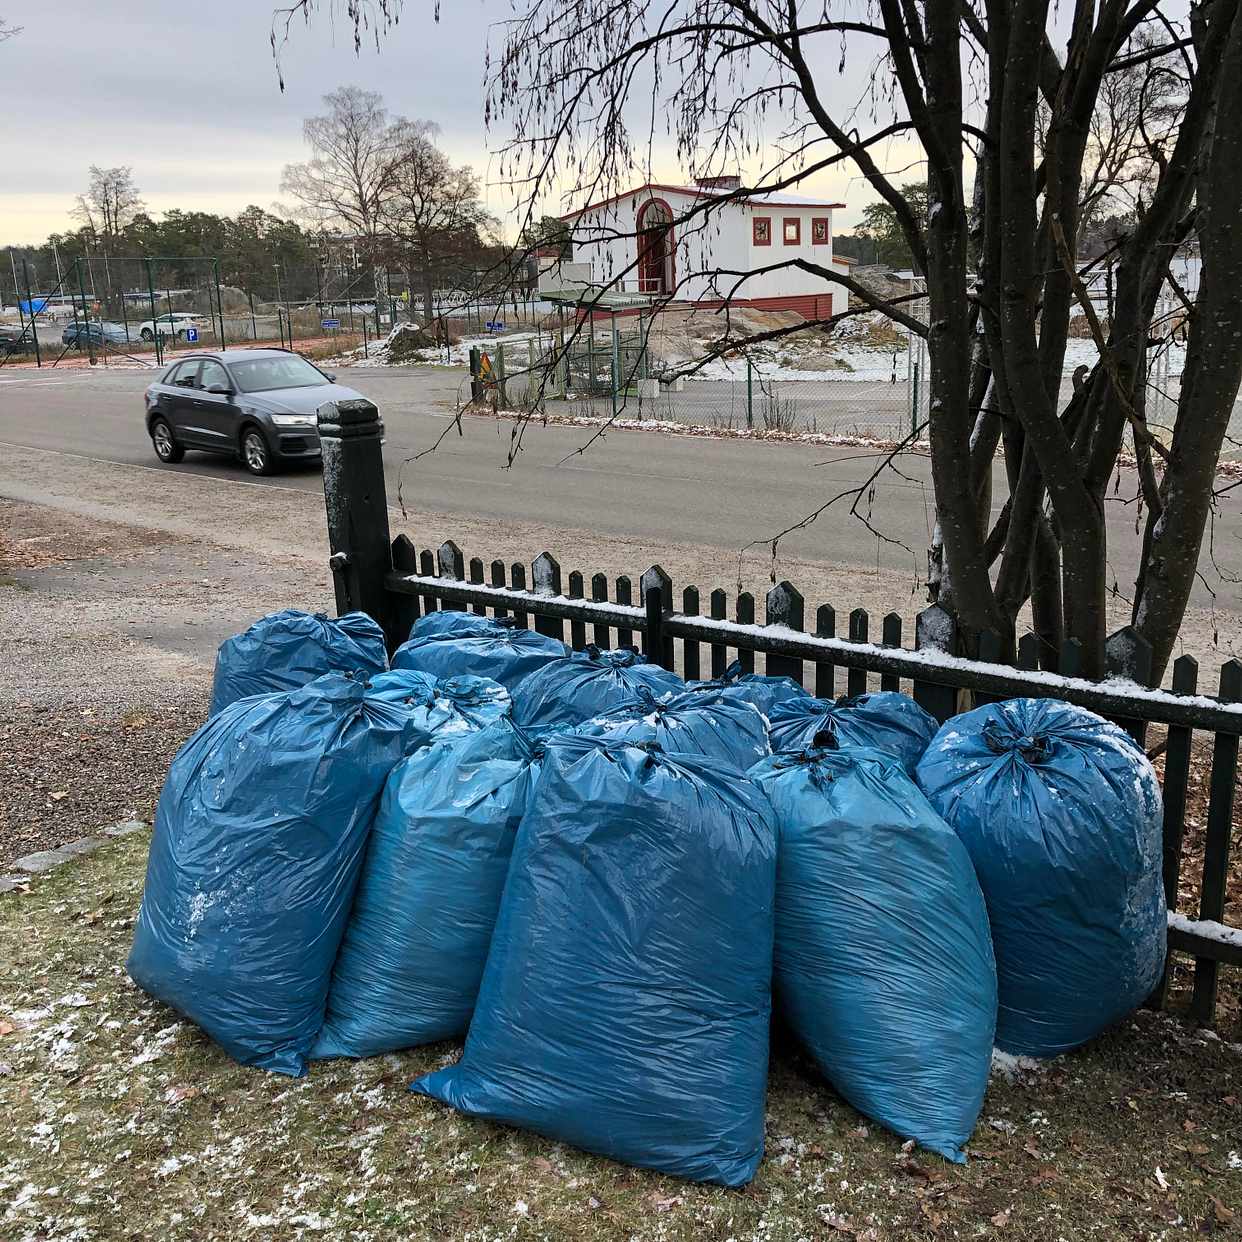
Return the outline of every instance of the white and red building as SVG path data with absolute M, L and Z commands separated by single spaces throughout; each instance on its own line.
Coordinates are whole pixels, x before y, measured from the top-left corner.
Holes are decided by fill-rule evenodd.
M 832 212 L 845 205 L 779 192 L 755 194 L 747 198 L 728 198 L 741 182 L 733 176 L 701 180 L 692 187 L 650 183 L 562 216 L 572 231 L 573 253 L 566 275 L 585 286 L 649 295 L 662 301 L 709 307 L 723 304 L 798 311 L 808 318 L 823 319 L 846 307 L 846 292 L 817 273 L 783 263 L 802 258 L 829 270 L 848 274 L 848 262 L 833 256 Z

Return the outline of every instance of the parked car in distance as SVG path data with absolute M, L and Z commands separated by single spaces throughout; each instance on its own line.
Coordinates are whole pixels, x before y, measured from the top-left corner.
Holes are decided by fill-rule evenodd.
M 268 475 L 284 464 L 320 460 L 317 412 L 324 403 L 361 398 L 361 393 L 336 383 L 334 378 L 294 352 L 272 348 L 197 352 L 177 359 L 145 393 L 145 424 L 158 460 L 172 465 L 182 460 L 187 450 L 200 450 L 237 457 L 251 474 Z
M 209 333 L 211 329 L 204 316 L 198 314 L 185 312 L 171 312 L 141 322 L 138 326 L 139 334 L 144 341 L 153 341 L 157 335 L 162 339 L 169 337 L 185 339 L 190 328 L 197 328 L 201 334 Z
M 79 321 L 66 325 L 62 333 L 62 342 L 67 345 L 78 345 L 85 347 L 89 342 L 99 346 L 104 342 L 111 344 L 127 344 L 129 340 L 124 325 L 107 322 L 93 321 L 88 322 Z
M 31 330 L 14 325 L 0 324 L 0 355 L 20 354 L 34 351 L 34 344 Z

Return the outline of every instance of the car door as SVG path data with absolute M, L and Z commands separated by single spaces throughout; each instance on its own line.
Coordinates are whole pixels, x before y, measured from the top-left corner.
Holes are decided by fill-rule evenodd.
M 209 444 L 220 451 L 231 452 L 237 448 L 238 415 L 230 378 L 224 366 L 213 359 L 203 359 L 198 377 L 198 386 L 194 394 L 196 417 L 204 444 Z M 210 392 L 211 388 L 223 389 L 223 392 Z
M 204 435 L 200 426 L 202 420 L 195 403 L 200 359 L 195 358 L 182 361 L 170 375 L 161 396 L 161 408 L 167 410 L 177 439 L 185 446 L 205 447 L 211 444 L 211 438 Z M 165 393 L 168 401 L 165 406 Z

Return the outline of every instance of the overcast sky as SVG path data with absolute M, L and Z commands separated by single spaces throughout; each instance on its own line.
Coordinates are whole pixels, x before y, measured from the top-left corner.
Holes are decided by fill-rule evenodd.
M 70 228 L 74 196 L 84 188 L 88 165 L 131 165 L 142 195 L 153 214 L 175 207 L 232 213 L 253 202 L 267 209 L 278 203 L 281 168 L 304 157 L 301 120 L 319 110 L 321 95 L 349 82 L 380 91 L 393 112 L 434 121 L 442 128 L 441 145 L 456 162 L 472 164 L 487 183 L 486 201 L 502 221 L 512 217 L 510 191 L 489 178 L 489 138 L 483 126 L 481 98 L 487 23 L 512 11 L 506 0 L 445 0 L 440 24 L 432 23 L 430 2 L 407 0 L 403 22 L 384 39 L 379 55 L 371 44 L 354 56 L 352 26 L 320 15 L 310 29 L 297 22 L 282 57 L 287 88 L 281 94 L 269 45 L 272 5 L 260 0 L 0 0 L 0 16 L 23 32 L 0 46 L 0 76 L 8 115 L 0 141 L 6 173 L 0 181 L 0 243 L 41 241 L 49 231 Z M 848 227 L 871 194 L 843 174 L 807 181 L 798 190 L 849 202 L 836 225 Z M 666 150 L 656 171 L 661 178 L 680 181 L 685 175 Z

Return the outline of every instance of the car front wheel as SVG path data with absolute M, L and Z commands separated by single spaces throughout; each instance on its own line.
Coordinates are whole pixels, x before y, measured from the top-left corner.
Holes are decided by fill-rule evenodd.
M 271 449 L 261 431 L 252 426 L 244 431 L 241 444 L 241 454 L 243 463 L 249 472 L 258 476 L 265 476 L 273 473 L 274 467 Z
M 165 419 L 160 418 L 155 420 L 151 428 L 151 434 L 154 450 L 160 461 L 169 464 L 175 464 L 184 459 L 184 450 L 175 440 L 170 426 Z

